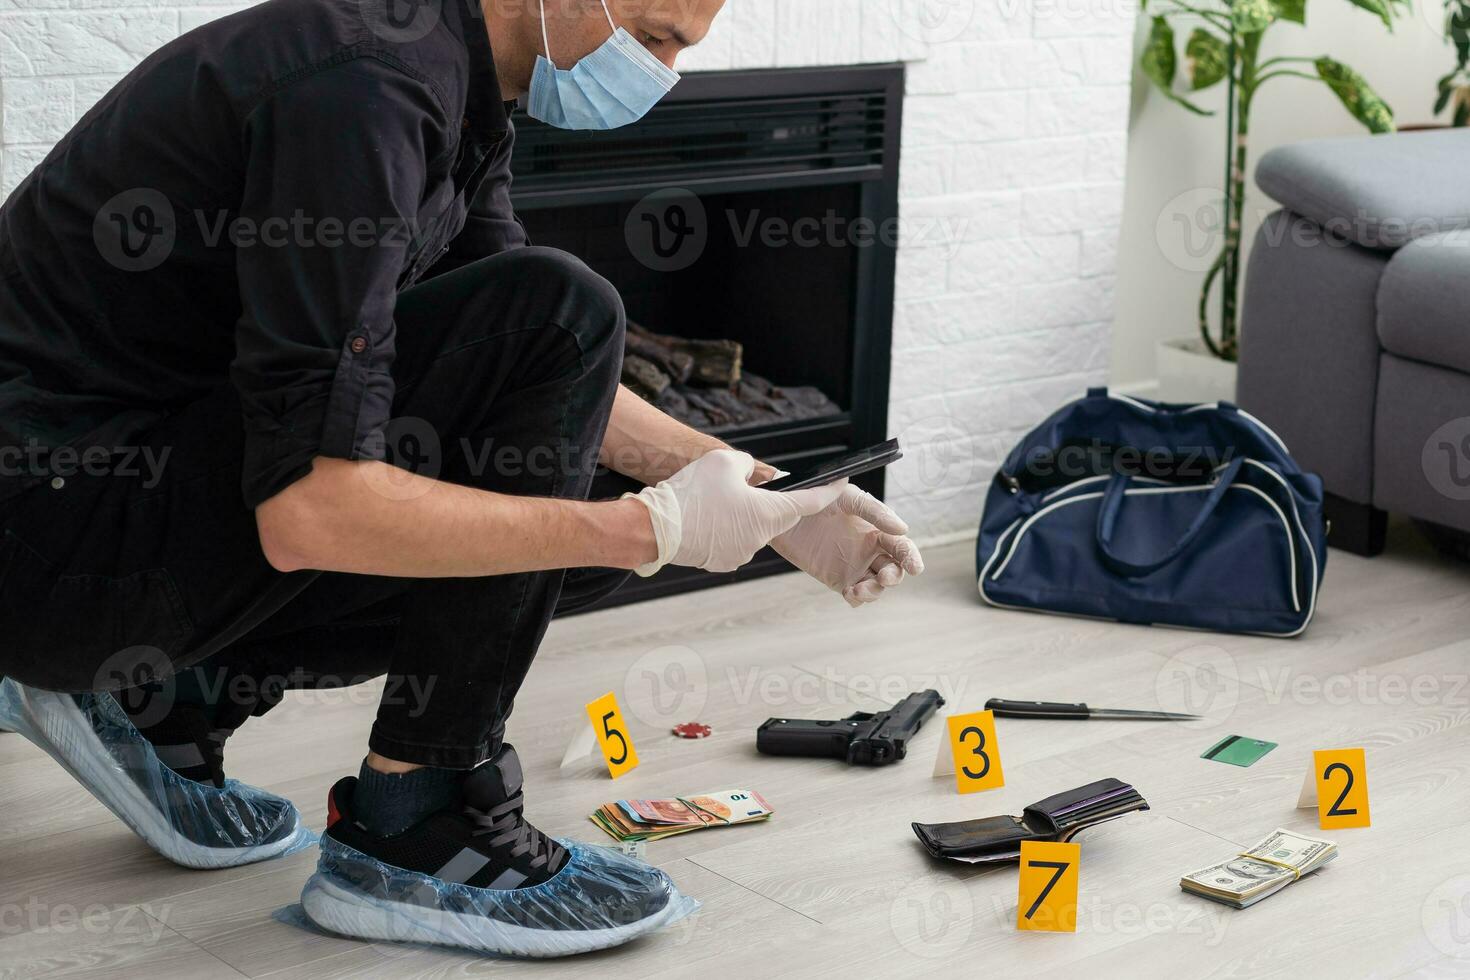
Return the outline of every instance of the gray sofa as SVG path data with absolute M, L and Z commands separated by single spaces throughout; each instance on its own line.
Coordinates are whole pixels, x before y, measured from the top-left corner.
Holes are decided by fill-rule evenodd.
M 1454 536 L 1470 532 L 1470 160 L 1470 130 L 1442 130 L 1302 143 L 1273 150 L 1261 158 L 1255 178 L 1260 189 L 1283 206 L 1265 221 L 1253 246 L 1244 287 L 1238 403 L 1277 430 L 1304 468 L 1324 477 L 1333 545 L 1364 555 L 1382 551 L 1387 512 L 1404 513 Z

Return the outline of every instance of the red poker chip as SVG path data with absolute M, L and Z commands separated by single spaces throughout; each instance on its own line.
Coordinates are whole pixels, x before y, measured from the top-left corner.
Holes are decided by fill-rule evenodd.
M 699 739 L 709 737 L 712 733 L 711 727 L 702 723 L 693 722 L 677 725 L 672 730 L 673 734 L 679 737 L 687 739 Z

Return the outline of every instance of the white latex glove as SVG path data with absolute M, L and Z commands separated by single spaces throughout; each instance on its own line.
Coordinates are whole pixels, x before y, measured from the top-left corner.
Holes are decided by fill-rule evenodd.
M 753 488 L 748 482 L 756 466 L 751 455 L 726 449 L 706 454 L 664 482 L 635 494 L 624 495 L 640 500 L 649 510 L 660 557 L 635 571 L 639 576 L 649 577 L 668 564 L 699 568 L 713 572 L 731 572 L 745 565 L 774 538 L 795 526 L 802 518 L 824 510 L 844 491 L 845 481 L 831 486 L 784 493 Z
M 890 507 L 856 487 L 847 486 L 839 498 L 823 511 L 800 521 L 796 526 L 773 541 L 773 546 L 783 557 L 836 592 L 854 608 L 879 600 L 886 590 L 899 584 L 906 575 L 920 575 L 924 568 L 918 547 L 905 535 L 909 527 Z

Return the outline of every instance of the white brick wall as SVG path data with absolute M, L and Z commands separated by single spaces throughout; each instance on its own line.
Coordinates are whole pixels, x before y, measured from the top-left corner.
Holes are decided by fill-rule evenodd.
M 890 494 L 896 506 L 926 540 L 974 534 L 985 487 L 999 461 L 1022 433 L 1089 385 L 1105 384 L 1125 159 L 1134 7 L 1126 0 L 731 0 L 714 38 L 691 61 L 701 70 L 909 59 L 901 205 L 905 225 L 900 256 L 890 429 L 905 442 L 907 458 L 890 473 Z
M 904 438 L 909 455 L 890 476 L 891 496 L 921 537 L 931 540 L 974 532 L 985 484 L 1014 440 L 1062 402 L 1105 379 L 1126 146 L 1133 10 L 1129 0 L 731 0 L 708 41 L 686 58 L 685 71 L 907 60 L 911 63 L 903 152 L 902 208 L 905 227 L 900 251 L 891 430 Z M 146 0 L 0 0 L 0 192 L 9 193 L 55 141 L 122 73 L 162 42 L 242 4 Z

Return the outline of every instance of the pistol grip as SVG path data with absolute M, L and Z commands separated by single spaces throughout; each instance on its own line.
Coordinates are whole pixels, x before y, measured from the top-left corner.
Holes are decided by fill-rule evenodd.
M 761 725 L 757 732 L 757 748 L 759 752 L 770 755 L 837 758 L 848 759 L 849 745 L 856 722 L 850 719 L 832 721 L 771 718 Z

